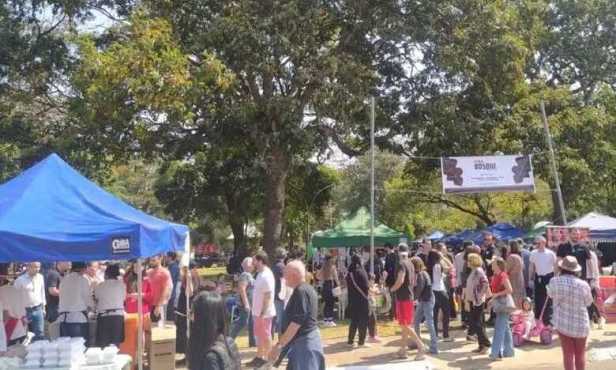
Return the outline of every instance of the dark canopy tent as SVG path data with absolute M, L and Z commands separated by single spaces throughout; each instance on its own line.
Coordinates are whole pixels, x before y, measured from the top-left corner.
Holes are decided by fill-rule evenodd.
M 164 221 L 131 207 L 84 177 L 56 155 L 52 154 L 42 161 L 11 180 L 0 186 L 0 262 L 20 262 L 35 261 L 50 262 L 62 260 L 74 261 L 128 259 L 147 257 L 175 250 L 184 250 L 189 230 L 186 226 Z

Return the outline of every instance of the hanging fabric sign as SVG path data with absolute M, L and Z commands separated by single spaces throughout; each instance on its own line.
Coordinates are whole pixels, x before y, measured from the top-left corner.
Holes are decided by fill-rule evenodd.
M 501 156 L 445 157 L 441 158 L 441 162 L 443 193 L 469 193 L 522 191 L 531 192 L 535 191 L 532 163 L 530 155 L 503 155 Z

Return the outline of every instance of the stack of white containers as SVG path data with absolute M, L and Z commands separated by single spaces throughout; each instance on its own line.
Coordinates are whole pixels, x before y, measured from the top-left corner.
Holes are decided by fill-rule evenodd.
M 45 340 L 32 343 L 28 348 L 28 352 L 26 356 L 25 361 L 22 365 L 22 369 L 32 369 L 43 368 L 51 370 L 72 370 L 79 369 L 84 360 L 85 342 L 83 338 L 71 338 L 61 337 L 58 340 L 51 342 Z

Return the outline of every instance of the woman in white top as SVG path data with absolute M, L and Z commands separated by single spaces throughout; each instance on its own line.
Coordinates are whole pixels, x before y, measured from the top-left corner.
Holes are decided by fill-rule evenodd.
M 0 302 L 3 302 L 3 320 L 0 322 L 3 326 L 1 331 L 4 331 L 6 340 L 8 346 L 15 344 L 21 343 L 27 334 L 26 303 L 26 291 L 8 284 L 8 280 L 0 281 Z
M 435 304 L 433 310 L 434 324 L 436 333 L 438 333 L 438 314 L 440 310 L 442 313 L 442 321 L 443 341 L 448 342 L 453 340 L 449 335 L 450 310 L 451 310 L 450 302 L 445 282 L 447 276 L 446 273 L 451 267 L 451 263 L 445 258 L 443 258 L 441 253 L 435 250 L 429 252 L 427 259 L 427 269 L 432 281 L 432 288 L 435 298 Z
M 7 351 L 7 343 L 5 330 L 0 330 L 0 355 Z M 0 323 L 4 323 L 4 314 L 3 316 L 4 310 L 4 306 L 2 301 L 0 299 Z
M 97 321 L 96 341 L 98 347 L 105 347 L 111 344 L 118 346 L 124 341 L 124 302 L 126 298 L 126 287 L 123 281 L 119 280 L 120 270 L 119 265 L 113 264 L 107 267 L 105 274 L 105 281 L 97 285 L 94 290 L 94 295 L 96 303 Z

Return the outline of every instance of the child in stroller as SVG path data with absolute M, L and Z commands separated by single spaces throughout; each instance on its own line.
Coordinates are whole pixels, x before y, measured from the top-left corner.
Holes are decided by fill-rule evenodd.
M 550 344 L 552 341 L 552 328 L 544 324 L 542 319 L 547 301 L 543 308 L 539 319 L 535 320 L 534 313 L 532 309 L 532 302 L 529 298 L 525 298 L 522 304 L 522 310 L 518 310 L 512 313 L 512 333 L 514 346 L 520 346 L 533 337 L 539 336 L 541 344 Z

